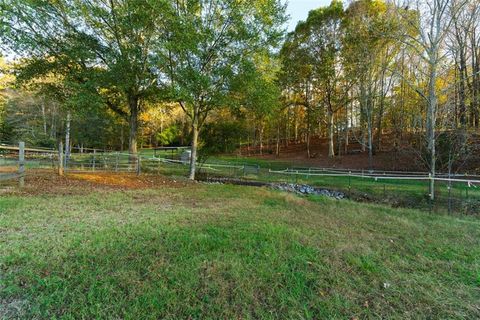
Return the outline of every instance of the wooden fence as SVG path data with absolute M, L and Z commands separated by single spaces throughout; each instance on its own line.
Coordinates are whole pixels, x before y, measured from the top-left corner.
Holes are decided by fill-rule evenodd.
M 1 173 L 0 171 L 0 181 L 11 180 L 18 180 L 19 186 L 20 187 L 24 187 L 25 171 L 25 143 L 23 142 L 19 142 L 19 144 L 18 148 L 16 147 L 6 147 L 0 146 L 0 150 L 1 149 L 12 151 L 18 151 L 18 168 L 17 172 L 13 172 Z

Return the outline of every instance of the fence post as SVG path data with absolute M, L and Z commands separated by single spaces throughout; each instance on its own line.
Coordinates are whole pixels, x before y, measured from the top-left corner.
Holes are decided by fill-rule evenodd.
M 95 171 L 96 167 L 96 149 L 94 149 L 93 152 L 92 167 L 92 171 Z
M 118 172 L 118 166 L 119 158 L 119 154 L 117 151 L 115 161 L 115 172 Z
M 137 176 L 139 176 L 141 172 L 141 160 L 140 155 L 137 154 L 137 165 L 136 172 Z
M 430 204 L 429 209 L 430 213 L 432 212 L 433 208 L 433 203 L 434 195 L 432 194 L 432 190 L 433 191 L 431 187 L 433 179 L 433 177 L 431 173 L 429 173 L 429 200 Z
M 18 171 L 19 177 L 19 186 L 20 188 L 24 187 L 24 183 L 25 165 L 25 143 L 23 142 L 19 142 L 19 167 Z
M 349 171 L 348 180 L 349 185 L 348 186 L 349 196 L 351 196 L 351 173 L 353 172 Z
M 63 164 L 64 166 L 63 157 L 63 143 L 64 142 L 60 141 L 59 146 L 59 151 L 58 168 L 58 173 L 61 177 L 62 176 L 64 175 L 64 171 Z
M 450 180 L 449 180 L 447 185 L 448 193 L 448 214 L 451 214 L 452 209 L 451 192 L 451 188 L 452 188 L 451 184 L 451 180 Z M 449 179 L 450 179 L 450 175 L 449 174 Z
M 470 182 L 467 182 L 466 189 L 466 198 L 467 202 L 469 199 L 469 195 L 468 190 L 470 186 Z
M 385 199 L 386 195 L 386 179 L 383 179 L 384 183 L 383 186 L 383 196 Z M 384 170 L 383 176 L 384 174 L 384 178 L 386 176 L 386 172 Z

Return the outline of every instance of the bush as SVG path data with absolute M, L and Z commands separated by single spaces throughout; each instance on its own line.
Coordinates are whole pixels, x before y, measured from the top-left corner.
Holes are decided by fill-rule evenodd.
M 210 155 L 224 153 L 232 153 L 238 148 L 240 140 L 246 137 L 246 131 L 244 125 L 239 122 L 232 121 L 228 122 L 221 122 L 215 123 L 215 122 L 207 124 L 202 131 L 201 137 L 202 145 L 200 152 L 201 156 L 204 157 Z

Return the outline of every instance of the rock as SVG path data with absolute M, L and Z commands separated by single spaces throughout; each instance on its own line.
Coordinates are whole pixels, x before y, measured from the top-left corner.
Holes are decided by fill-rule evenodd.
M 296 193 L 302 195 L 320 195 L 329 197 L 334 198 L 338 200 L 345 199 L 346 195 L 342 192 L 334 191 L 326 189 L 315 188 L 309 185 L 289 184 L 285 183 L 283 184 L 274 184 L 271 186 L 275 189 L 282 191 Z

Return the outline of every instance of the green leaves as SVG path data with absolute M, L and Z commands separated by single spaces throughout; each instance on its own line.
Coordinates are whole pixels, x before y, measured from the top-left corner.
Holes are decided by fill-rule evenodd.
M 175 28 L 168 43 L 168 57 L 171 62 L 171 73 L 174 95 L 191 107 L 198 103 L 199 112 L 203 114 L 213 108 L 223 105 L 234 80 L 240 74 L 244 61 L 252 60 L 258 51 L 267 49 L 277 44 L 278 37 L 273 37 L 271 31 L 278 30 L 283 20 L 283 8 L 279 1 L 230 1 L 208 0 L 196 0 L 194 1 L 178 1 L 174 6 L 173 21 L 171 25 Z

